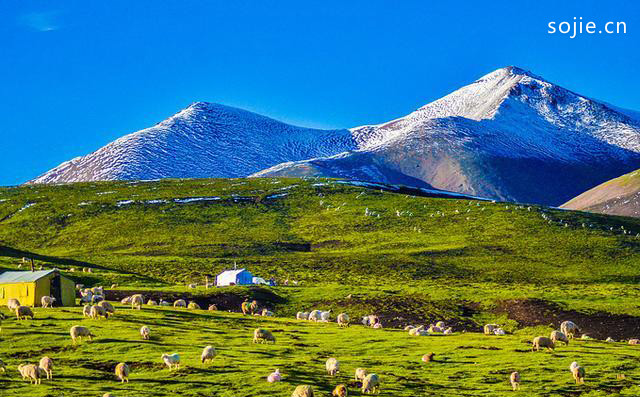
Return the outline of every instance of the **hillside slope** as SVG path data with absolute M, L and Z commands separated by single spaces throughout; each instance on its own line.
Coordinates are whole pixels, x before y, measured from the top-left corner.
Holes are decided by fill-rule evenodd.
M 627 216 L 640 217 L 640 171 L 636 171 L 623 175 L 601 184 L 581 194 L 562 205 L 562 208 L 587 211 L 606 214 Z

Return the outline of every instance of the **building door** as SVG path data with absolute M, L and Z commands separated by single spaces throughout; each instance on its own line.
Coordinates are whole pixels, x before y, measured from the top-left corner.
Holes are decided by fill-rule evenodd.
M 61 284 L 60 275 L 55 275 L 51 280 L 50 291 L 51 294 L 56 300 L 57 305 L 63 305 L 62 298 Z

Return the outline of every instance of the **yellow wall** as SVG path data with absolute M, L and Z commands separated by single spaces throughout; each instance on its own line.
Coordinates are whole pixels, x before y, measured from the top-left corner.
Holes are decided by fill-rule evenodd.
M 13 284 L 0 284 L 0 305 L 6 305 L 8 300 L 12 298 L 18 299 L 21 304 L 29 306 L 35 306 L 36 288 L 35 283 L 17 283 Z
M 41 306 L 41 297 L 50 295 L 50 290 L 51 280 L 55 275 L 51 275 L 42 278 L 33 283 L 24 283 L 0 284 L 0 305 L 6 305 L 8 300 L 12 298 L 18 299 L 21 305 L 30 306 Z M 76 297 L 75 284 L 72 280 L 61 276 L 61 288 L 62 302 L 56 302 L 56 306 L 74 306 Z

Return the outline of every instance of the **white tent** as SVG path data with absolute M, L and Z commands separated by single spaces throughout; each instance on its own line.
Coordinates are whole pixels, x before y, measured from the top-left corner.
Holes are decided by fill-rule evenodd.
M 226 270 L 216 276 L 216 286 L 244 285 L 249 285 L 253 283 L 253 277 L 252 273 L 247 270 L 243 268 L 241 269 Z

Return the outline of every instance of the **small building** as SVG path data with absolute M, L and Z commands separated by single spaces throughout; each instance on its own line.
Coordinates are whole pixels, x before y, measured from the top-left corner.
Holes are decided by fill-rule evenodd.
M 216 276 L 216 286 L 246 285 L 250 285 L 253 284 L 253 277 L 252 273 L 247 270 L 243 268 L 241 269 L 226 270 Z
M 0 305 L 6 305 L 8 300 L 13 298 L 18 299 L 22 305 L 35 307 L 41 305 L 41 298 L 44 296 L 52 296 L 56 299 L 55 306 L 74 306 L 76 297 L 75 284 L 72 280 L 61 275 L 58 269 L 50 269 L 52 270 L 32 271 L 6 271 L 0 274 Z

